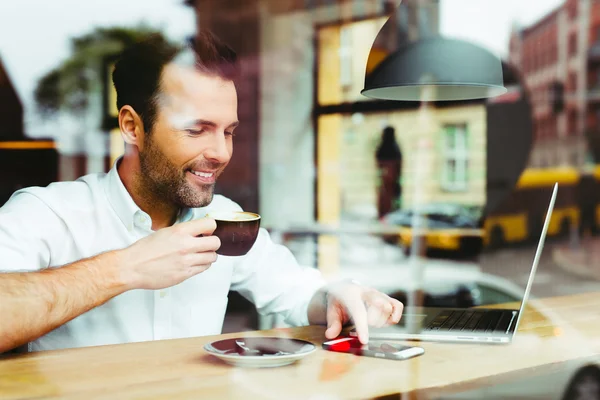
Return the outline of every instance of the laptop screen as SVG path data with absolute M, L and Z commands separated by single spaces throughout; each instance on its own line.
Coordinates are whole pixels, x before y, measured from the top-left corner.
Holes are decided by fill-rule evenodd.
M 554 206 L 557 195 L 558 183 L 555 183 L 546 216 L 535 255 L 525 291 L 522 299 L 516 324 L 514 330 L 516 331 L 520 321 L 526 304 L 529 298 L 534 278 L 544 246 L 546 236 Z

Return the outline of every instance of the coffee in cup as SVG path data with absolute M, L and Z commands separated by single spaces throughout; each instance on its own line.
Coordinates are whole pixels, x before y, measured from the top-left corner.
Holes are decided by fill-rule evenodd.
M 213 218 L 216 222 L 217 227 L 212 235 L 219 237 L 221 244 L 220 248 L 215 253 L 227 256 L 241 256 L 246 254 L 253 246 L 257 238 L 260 226 L 260 215 L 255 213 L 239 211 L 233 211 L 229 212 L 219 212 L 211 213 L 206 217 Z

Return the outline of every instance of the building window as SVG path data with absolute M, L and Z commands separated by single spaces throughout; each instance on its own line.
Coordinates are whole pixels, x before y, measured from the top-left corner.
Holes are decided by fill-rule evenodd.
M 569 92 L 575 92 L 577 88 L 577 77 L 575 73 L 571 72 L 570 74 L 569 72 Z
M 351 26 L 346 25 L 341 27 L 340 32 L 340 46 L 339 50 L 340 64 L 340 84 L 344 87 L 351 86 L 353 81 L 352 72 L 352 31 Z
M 467 190 L 468 182 L 468 158 L 469 153 L 468 138 L 468 132 L 465 123 L 458 125 L 445 125 L 443 132 L 443 156 L 442 179 L 441 184 L 444 189 L 450 191 L 463 191 Z
M 569 20 L 572 20 L 577 16 L 578 8 L 577 6 L 578 0 L 577 0 L 569 2 L 567 8 L 568 16 Z
M 567 124 L 567 136 L 572 136 L 576 135 L 577 131 L 577 114 L 575 110 L 572 109 L 568 111 Z
M 576 34 L 572 34 L 569 38 L 569 54 L 570 56 L 574 56 L 577 52 L 577 38 Z

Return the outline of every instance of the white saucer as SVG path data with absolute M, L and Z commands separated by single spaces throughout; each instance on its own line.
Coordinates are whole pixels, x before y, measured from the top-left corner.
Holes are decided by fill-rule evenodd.
M 317 347 L 313 344 L 304 340 L 274 337 L 240 337 L 238 338 L 226 339 L 209 343 L 204 346 L 204 350 L 213 355 L 234 366 L 258 368 L 284 366 L 295 362 L 314 352 Z

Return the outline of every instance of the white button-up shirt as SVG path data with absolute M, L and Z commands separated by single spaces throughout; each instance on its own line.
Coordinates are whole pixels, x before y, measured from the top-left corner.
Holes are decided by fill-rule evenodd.
M 261 314 L 278 313 L 291 325 L 308 325 L 307 306 L 313 294 L 325 283 L 316 269 L 300 266 L 287 248 L 272 242 L 267 231 L 261 228 L 256 243 L 247 255 L 240 257 L 219 256 L 209 269 L 175 286 L 161 290 L 131 290 L 116 297 L 104 304 L 83 314 L 29 344 L 29 350 L 33 351 L 209 335 L 221 333 L 230 289 L 236 291 L 254 303 Z M 107 251 L 124 248 L 152 233 L 150 216 L 137 207 L 121 181 L 114 166 L 107 174 L 91 174 L 72 182 L 58 182 L 45 187 L 33 187 L 17 191 L 0 210 L 0 272 L 34 271 L 62 266 Z M 216 194 L 210 205 L 203 208 L 182 210 L 178 222 L 204 217 L 208 212 L 242 210 L 236 202 Z

